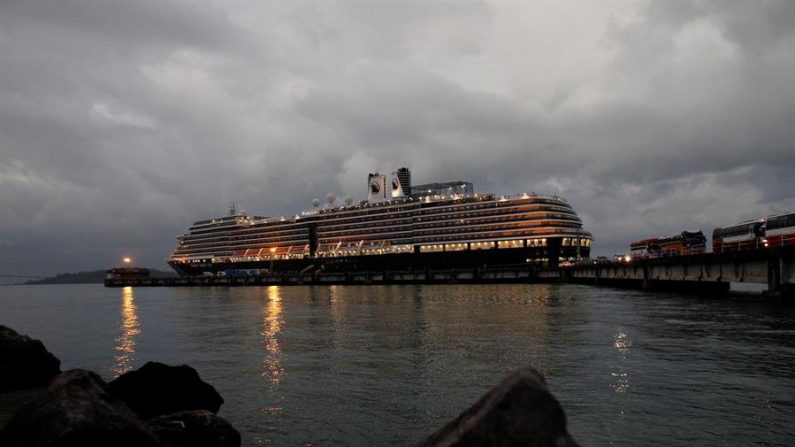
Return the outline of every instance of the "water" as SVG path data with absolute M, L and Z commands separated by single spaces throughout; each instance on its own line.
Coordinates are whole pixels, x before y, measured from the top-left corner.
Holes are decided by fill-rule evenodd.
M 766 445 L 795 446 L 795 307 L 748 297 L 734 297 L 724 300 L 568 285 L 379 286 L 106 289 L 99 285 L 71 286 L 13 286 L 0 288 L 0 322 L 42 341 L 62 362 L 62 368 L 89 368 L 110 379 L 149 360 L 190 364 L 226 398 L 220 412 L 243 433 L 243 445 L 411 445 L 425 438 L 474 402 L 492 386 L 517 368 L 530 364 L 542 372 L 568 415 L 570 432 L 582 445 Z

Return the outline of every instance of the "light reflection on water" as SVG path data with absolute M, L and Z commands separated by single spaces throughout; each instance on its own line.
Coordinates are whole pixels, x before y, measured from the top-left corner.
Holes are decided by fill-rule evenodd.
M 333 351 L 338 351 L 341 347 L 340 335 L 342 334 L 341 330 L 342 310 L 341 308 L 342 304 L 340 297 L 341 286 L 331 285 L 328 289 L 328 296 L 327 300 L 329 313 L 332 324 L 333 335 L 331 342 Z M 314 295 L 313 296 L 316 300 L 318 296 Z
M 281 358 L 282 354 L 280 349 L 278 337 L 283 323 L 282 316 L 282 307 L 280 293 L 280 288 L 277 286 L 268 286 L 267 291 L 266 303 L 263 307 L 263 322 L 261 335 L 263 336 L 263 343 L 266 353 L 263 363 L 264 368 L 261 375 L 269 381 L 271 393 L 276 391 L 284 373 L 281 363 Z
M 615 382 L 610 385 L 617 393 L 626 393 L 629 389 L 630 385 L 629 378 L 629 373 L 624 365 L 627 361 L 632 343 L 627 334 L 620 330 L 613 338 L 613 345 L 617 350 L 619 354 L 619 369 L 616 371 L 611 373 L 611 376 L 615 378 Z
M 266 290 L 265 302 L 262 307 L 262 316 L 263 320 L 261 334 L 263 338 L 262 342 L 265 352 L 265 356 L 263 360 L 263 370 L 261 375 L 267 384 L 267 392 L 269 397 L 262 409 L 263 413 L 268 417 L 274 417 L 281 414 L 283 397 L 280 392 L 279 385 L 283 378 L 284 372 L 281 361 L 282 354 L 278 337 L 282 329 L 283 321 L 280 288 L 276 286 L 269 286 Z
M 491 387 L 520 366 L 533 365 L 545 375 L 550 389 L 565 408 L 572 434 L 583 445 L 795 445 L 791 421 L 795 419 L 795 309 L 779 303 L 704 299 L 675 294 L 657 294 L 570 285 L 518 285 L 378 286 L 105 289 L 97 286 L 3 288 L 0 309 L 1 322 L 41 340 L 62 360 L 62 368 L 87 367 L 115 376 L 148 360 L 190 364 L 225 397 L 221 413 L 241 431 L 245 445 L 404 445 L 417 443 L 466 409 Z
M 113 347 L 116 352 L 115 363 L 113 370 L 114 375 L 118 376 L 128 371 L 132 368 L 136 346 L 136 338 L 140 333 L 137 311 L 133 289 L 133 287 L 125 287 L 121 289 L 121 304 L 120 309 L 121 313 L 120 332 L 115 338 L 116 345 Z

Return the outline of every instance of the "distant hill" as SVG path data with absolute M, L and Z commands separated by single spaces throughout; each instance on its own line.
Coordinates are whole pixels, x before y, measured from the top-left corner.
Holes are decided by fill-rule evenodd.
M 25 282 L 28 285 L 42 285 L 65 284 L 76 284 L 99 283 L 103 283 L 105 278 L 105 270 L 97 270 L 95 271 L 73 273 L 62 273 L 55 276 L 38 280 Z M 167 277 L 177 277 L 178 275 L 173 272 L 150 269 L 152 277 L 162 278 Z

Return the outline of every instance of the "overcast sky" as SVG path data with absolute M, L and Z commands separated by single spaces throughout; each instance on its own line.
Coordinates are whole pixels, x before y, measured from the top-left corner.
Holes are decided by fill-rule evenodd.
M 108 268 L 128 254 L 140 265 L 163 268 L 176 239 L 193 221 L 225 214 L 230 200 L 257 215 L 294 214 L 328 192 L 364 199 L 367 172 L 411 168 L 415 183 L 470 179 L 478 191 L 512 194 L 531 191 L 566 196 L 594 236 L 594 256 L 625 252 L 632 239 L 700 229 L 709 235 L 714 227 L 795 208 L 795 2 L 746 1 L 606 2 L 283 2 L 29 1 L 0 0 L 0 274 L 44 274 Z

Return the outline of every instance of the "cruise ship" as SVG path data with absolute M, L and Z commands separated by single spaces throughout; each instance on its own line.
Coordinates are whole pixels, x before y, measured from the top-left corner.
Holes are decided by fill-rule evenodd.
M 194 222 L 186 233 L 177 237 L 177 246 L 167 263 L 182 276 L 256 274 L 268 272 L 357 271 L 477 268 L 532 266 L 554 267 L 589 257 L 592 235 L 583 229 L 582 221 L 563 197 L 526 193 L 510 196 L 475 192 L 471 182 L 459 181 L 411 186 L 411 172 L 404 167 L 388 175 L 374 173 L 368 174 L 368 198 L 355 205 L 349 196 L 339 205 L 332 193 L 327 196 L 327 203 L 321 207 L 318 198 L 313 201 L 313 209 L 288 216 L 273 217 L 251 216 L 232 207 L 228 216 Z

